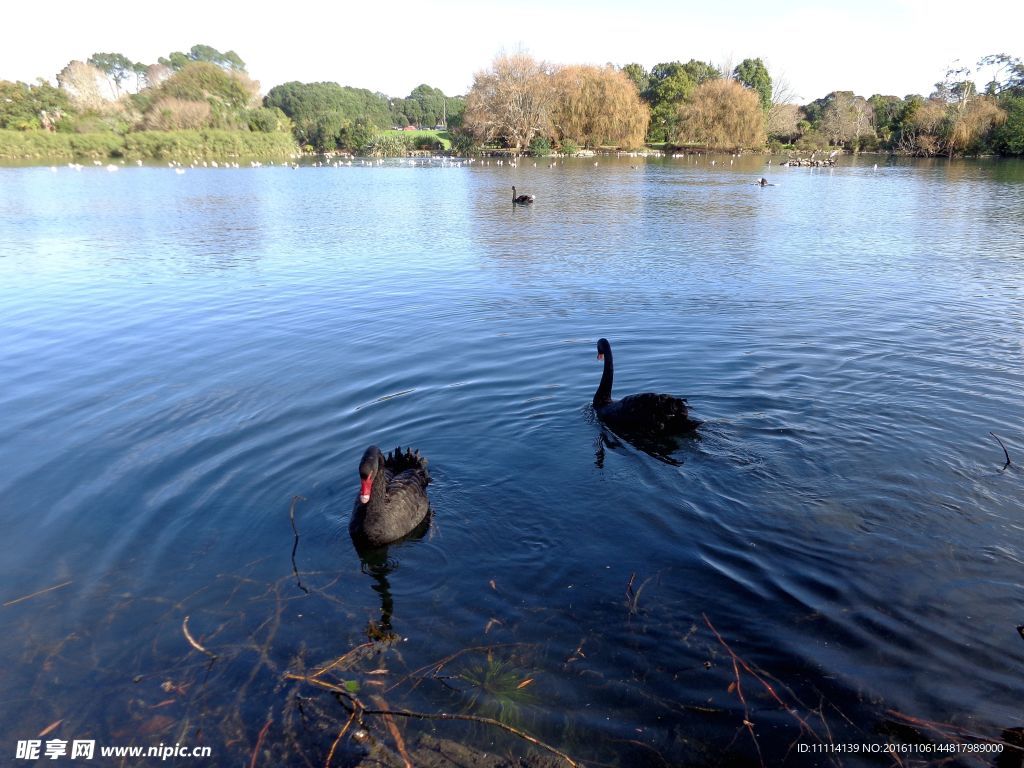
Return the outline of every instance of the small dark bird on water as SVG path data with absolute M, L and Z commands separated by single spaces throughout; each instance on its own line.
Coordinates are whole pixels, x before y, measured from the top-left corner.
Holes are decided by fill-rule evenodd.
M 532 204 L 535 200 L 535 196 L 524 194 L 516 196 L 516 188 L 513 184 L 512 188 L 513 198 L 513 204 L 524 205 Z

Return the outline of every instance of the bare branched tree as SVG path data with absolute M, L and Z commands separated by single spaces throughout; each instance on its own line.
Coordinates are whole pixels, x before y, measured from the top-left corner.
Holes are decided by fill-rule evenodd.
M 554 104 L 554 94 L 548 66 L 525 53 L 519 52 L 514 54 L 503 54 L 496 57 L 490 69 L 476 73 L 473 85 L 467 97 L 463 126 L 478 142 L 484 143 L 498 139 L 517 150 L 524 149 L 535 135 L 551 135 L 551 115 Z
M 81 61 L 74 60 L 64 67 L 57 76 L 59 87 L 66 92 L 71 102 L 78 108 L 84 111 L 102 111 L 109 106 L 109 101 L 104 95 L 107 80 L 105 74 L 96 67 Z

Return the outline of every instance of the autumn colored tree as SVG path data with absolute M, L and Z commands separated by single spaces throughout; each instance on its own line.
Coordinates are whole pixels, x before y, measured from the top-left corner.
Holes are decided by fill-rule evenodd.
M 937 84 L 931 99 L 944 105 L 945 119 L 942 129 L 943 151 L 950 157 L 967 150 L 977 140 L 1005 120 L 1007 116 L 993 97 L 978 93 L 975 84 L 970 78 L 971 71 L 968 67 L 948 70 L 945 80 Z
M 627 74 L 610 66 L 601 67 L 585 65 L 563 66 L 553 74 L 555 104 L 552 115 L 555 133 L 559 141 L 570 139 L 578 145 L 587 147 L 610 146 L 633 148 L 643 146 L 650 117 L 648 108 L 641 100 L 635 85 Z
M 735 81 L 722 79 L 709 81 L 695 88 L 689 101 L 679 108 L 679 125 L 675 138 L 676 142 L 682 144 L 695 144 L 713 149 L 734 150 L 760 147 L 766 142 L 765 127 L 765 116 L 757 94 Z
M 548 136 L 552 131 L 551 116 L 555 101 L 552 85 L 547 66 L 524 52 L 503 54 L 496 57 L 490 68 L 476 73 L 473 85 L 467 95 L 462 129 L 480 144 L 498 140 L 517 150 L 527 147 L 535 135 Z

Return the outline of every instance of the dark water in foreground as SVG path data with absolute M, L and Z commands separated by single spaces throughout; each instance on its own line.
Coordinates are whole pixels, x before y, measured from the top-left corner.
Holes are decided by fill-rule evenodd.
M 381 167 L 217 170 L 0 168 L 0 443 L 1 603 L 59 587 L 0 608 L 0 764 L 13 760 L 19 739 L 86 739 L 101 745 L 210 745 L 214 758 L 176 764 L 323 766 L 348 713 L 331 693 L 285 675 L 310 673 L 367 641 L 367 624 L 389 619 L 401 641 L 374 654 L 353 654 L 323 675 L 370 707 L 494 716 L 593 766 L 895 764 L 884 755 L 806 753 L 799 745 L 992 739 L 1024 723 L 1022 491 L 1024 487 L 1024 166 L 1007 163 L 852 164 L 833 170 L 768 168 L 774 187 L 757 188 L 763 160 L 599 160 L 557 166 Z M 424 538 L 389 548 L 386 563 L 361 563 L 346 533 L 361 453 L 369 444 L 417 446 L 432 462 L 434 522 Z M 602 437 L 588 406 L 600 376 L 594 341 L 608 336 L 616 351 L 616 393 L 656 390 L 685 395 L 705 427 L 664 461 Z M 525 755 L 527 742 L 480 723 L 399 719 L 407 744 L 426 731 L 502 754 Z M 994 764 L 993 756 L 903 754 L 901 764 Z M 351 765 L 362 747 L 343 737 L 330 765 Z M 510 184 L 539 197 L 531 209 L 512 209 Z M 289 503 L 295 494 L 299 541 L 293 574 Z M 377 739 L 396 748 L 384 722 L 366 718 Z M 1006 469 L 992 430 L 1017 462 Z

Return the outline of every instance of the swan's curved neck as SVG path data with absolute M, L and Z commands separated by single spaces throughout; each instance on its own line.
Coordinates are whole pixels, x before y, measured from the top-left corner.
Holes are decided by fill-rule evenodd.
M 386 487 L 387 483 L 383 466 L 379 464 L 374 474 L 370 495 L 370 498 L 367 504 L 367 509 L 382 509 L 386 500 Z
M 594 396 L 593 403 L 594 408 L 606 405 L 612 401 L 611 397 L 613 380 L 613 363 L 611 351 L 609 350 L 603 354 L 604 362 L 603 374 L 598 388 Z

